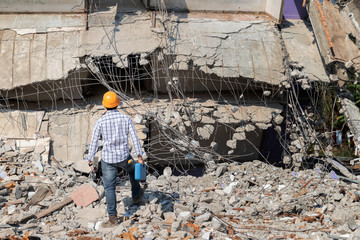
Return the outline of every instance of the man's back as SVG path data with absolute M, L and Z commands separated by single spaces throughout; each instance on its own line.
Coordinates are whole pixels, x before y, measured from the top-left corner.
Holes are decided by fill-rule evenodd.
M 140 143 L 137 136 L 133 123 L 130 117 L 126 115 L 121 113 L 118 110 L 114 109 L 112 110 L 108 110 L 105 115 L 100 118 L 96 123 L 94 129 L 93 136 L 94 136 L 89 149 L 89 155 L 93 153 L 96 147 L 97 150 L 97 143 L 93 142 L 94 140 L 98 140 L 101 135 L 103 148 L 101 154 L 102 160 L 108 163 L 114 163 L 123 161 L 127 159 L 129 155 L 128 136 L 130 135 L 132 143 L 134 147 L 136 154 L 142 154 Z

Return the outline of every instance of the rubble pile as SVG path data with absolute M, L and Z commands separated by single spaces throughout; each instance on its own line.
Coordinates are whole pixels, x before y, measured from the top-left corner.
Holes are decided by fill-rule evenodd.
M 101 183 L 75 169 L 72 165 L 59 162 L 52 156 L 49 161 L 41 160 L 41 170 L 33 161 L 36 148 L 28 149 L 25 154 L 20 154 L 16 147 L 11 149 L 4 144 L 2 148 L 0 194 L 1 217 L 0 224 L 0 239 L 8 239 L 13 237 L 31 236 L 35 239 L 160 239 L 267 239 L 271 238 L 354 239 L 360 235 L 360 221 L 358 184 L 344 181 L 334 172 L 324 172 L 320 165 L 313 169 L 295 171 L 279 168 L 260 161 L 241 163 L 217 163 L 209 161 L 202 177 L 187 176 L 174 176 L 170 167 L 165 168 L 162 175 L 147 174 L 147 187 L 142 204 L 133 205 L 131 196 L 130 183 L 125 176 L 119 175 L 117 188 L 119 221 L 119 225 L 115 228 L 106 229 L 101 227 L 101 223 L 107 220 L 106 206 L 103 187 Z

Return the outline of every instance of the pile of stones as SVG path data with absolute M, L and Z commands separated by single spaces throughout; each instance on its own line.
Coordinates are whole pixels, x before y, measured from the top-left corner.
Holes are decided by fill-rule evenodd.
M 117 180 L 117 205 L 119 224 L 116 228 L 102 228 L 101 223 L 107 220 L 106 203 L 103 187 L 99 179 L 94 182 L 93 178 L 75 170 L 72 166 L 57 161 L 53 158 L 43 166 L 43 172 L 29 168 L 21 169 L 22 164 L 26 165 L 26 158 L 16 160 L 19 165 L 6 165 L 7 176 L 1 180 L 0 191 L 1 216 L 0 225 L 0 239 L 8 239 L 13 236 L 20 237 L 27 235 L 37 239 L 149 239 L 277 239 L 281 238 L 310 239 L 357 239 L 360 234 L 360 220 L 358 184 L 356 180 L 346 181 L 334 172 L 327 172 L 320 164 L 313 169 L 294 171 L 273 166 L 262 161 L 222 163 L 208 162 L 201 178 L 188 175 L 174 176 L 172 169 L 168 167 L 160 174 L 148 174 L 146 183 L 147 187 L 143 201 L 136 205 L 132 203 L 130 184 L 125 174 L 120 174 Z M 73 202 L 39 219 L 31 219 L 21 222 L 17 220 L 51 207 L 64 199 L 76 188 L 85 183 L 95 188 L 99 196 L 97 200 L 86 207 L 78 206 Z M 32 200 L 40 190 L 46 193 L 41 201 L 36 202 Z M 17 171 L 11 170 L 16 166 Z

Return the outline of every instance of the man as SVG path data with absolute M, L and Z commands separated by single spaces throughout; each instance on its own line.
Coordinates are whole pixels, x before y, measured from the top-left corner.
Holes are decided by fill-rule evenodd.
M 109 91 L 104 94 L 102 104 L 108 111 L 95 123 L 87 160 L 92 171 L 97 171 L 93 166 L 92 162 L 98 148 L 98 141 L 102 136 L 102 142 L 103 146 L 101 154 L 101 164 L 107 207 L 107 211 L 110 219 L 102 224 L 103 227 L 113 227 L 118 224 L 116 204 L 116 195 L 115 191 L 116 187 L 117 168 L 121 168 L 127 172 L 130 178 L 133 202 L 136 204 L 139 203 L 145 191 L 140 186 L 139 181 L 135 180 L 135 173 L 134 168 L 135 164 L 129 152 L 128 137 L 130 135 L 131 141 L 136 154 L 138 158 L 138 162 L 144 164 L 142 157 L 143 153 L 136 132 L 134 125 L 130 117 L 121 113 L 116 109 L 120 101 L 115 92 Z

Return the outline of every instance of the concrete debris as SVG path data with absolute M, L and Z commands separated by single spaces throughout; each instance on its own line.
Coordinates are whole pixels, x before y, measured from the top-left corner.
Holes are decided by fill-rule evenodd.
M 316 169 L 311 169 L 294 172 L 257 161 L 242 163 L 222 163 L 208 162 L 204 175 L 200 177 L 186 176 L 174 176 L 170 167 L 165 168 L 161 176 L 148 173 L 147 187 L 143 204 L 132 205 L 130 183 L 124 178 L 118 178 L 118 208 L 120 224 L 115 230 L 102 229 L 100 225 L 106 218 L 106 202 L 103 196 L 103 186 L 95 184 L 92 179 L 84 176 L 82 172 L 77 171 L 71 166 L 58 161 L 64 171 L 53 171 L 57 166 L 52 162 L 43 163 L 43 172 L 36 174 L 27 172 L 27 166 L 31 164 L 26 158 L 31 152 L 21 158 L 17 158 L 17 163 L 23 163 L 12 172 L 13 165 L 5 165 L 8 176 L 1 181 L 1 191 L 5 190 L 0 201 L 1 208 L 0 213 L 2 217 L 0 224 L 13 223 L 21 219 L 21 229 L 28 229 L 31 236 L 39 236 L 43 239 L 65 236 L 79 228 L 86 232 L 86 236 L 106 239 L 131 235 L 151 239 L 172 237 L 179 238 L 225 239 L 240 235 L 244 228 L 255 238 L 293 238 L 297 237 L 310 238 L 315 235 L 327 236 L 331 235 L 338 236 L 347 234 L 350 238 L 356 236 L 360 224 L 358 211 L 353 210 L 360 206 L 357 184 L 344 182 Z M 22 233 L 9 231 L 10 227 L 0 232 L 1 236 L 7 237 Z M 71 194 L 72 198 L 66 198 L 70 192 L 76 192 L 80 194 Z M 86 202 L 83 207 L 79 207 L 78 201 Z M 56 232 L 54 226 L 48 225 L 49 222 L 56 222 Z M 82 194 L 94 188 L 94 193 Z M 14 176 L 18 177 L 15 182 Z M 31 225 L 36 222 L 36 226 Z
M 131 88 L 119 110 L 132 118 L 141 144 L 149 155 L 149 166 L 154 158 L 169 163 L 169 155 L 177 167 L 183 163 L 202 162 L 204 166 L 199 177 L 179 173 L 177 168 L 161 165 L 149 168 L 144 199 L 139 205 L 132 204 L 131 186 L 126 176 L 119 174 L 116 188 L 119 225 L 113 229 L 104 229 L 100 226 L 106 219 L 106 202 L 100 174 L 94 174 L 83 159 L 95 121 L 106 112 L 101 106 L 92 103 L 81 109 L 56 107 L 57 111 L 5 111 L 0 113 L 0 122 L 5 130 L 0 143 L 0 239 L 28 238 L 28 234 L 43 239 L 260 239 L 356 239 L 360 233 L 360 196 L 358 192 L 359 179 L 338 162 L 332 159 L 332 146 L 323 147 L 316 141 L 319 135 L 313 128 L 314 124 L 307 109 L 301 106 L 301 114 L 294 114 L 300 102 L 292 101 L 286 105 L 284 97 L 323 84 L 341 79 L 338 75 L 328 73 L 323 66 L 310 25 L 302 21 L 287 21 L 280 26 L 261 20 L 220 20 L 208 13 L 190 13 L 187 17 L 173 13 L 166 16 L 160 12 L 140 11 L 133 16 L 117 14 L 117 9 L 111 9 L 110 17 L 99 18 L 89 13 L 88 30 L 73 31 L 21 34 L 12 30 L 1 30 L 3 55 L 15 58 L 2 57 L 2 62 L 14 62 L 14 66 L 8 65 L 0 79 L 7 83 L 1 88 L 7 90 L 21 86 L 34 88 L 42 85 L 28 85 L 53 79 L 55 85 L 69 77 L 70 72 L 89 70 L 106 87 L 106 82 L 100 67 L 106 61 L 120 73 L 129 71 L 131 66 L 161 75 L 166 83 L 150 82 L 140 86 L 157 94 L 155 99 L 144 91 L 139 100 L 136 89 Z M 270 156 L 264 146 L 271 148 L 275 130 L 287 148 L 282 155 L 284 165 L 291 166 L 291 170 L 273 166 L 262 161 L 232 162 L 245 156 L 254 159 Z M 305 159 L 326 155 L 325 166 L 319 165 L 303 170 Z M 343 65 L 348 71 L 359 65 L 360 59 L 350 53 Z M 347 120 L 354 138 L 358 139 L 355 123 Z M 36 42 L 46 55 L 36 60 Z M 44 65 L 43 72 L 29 71 L 35 65 Z M 62 97 L 73 101 L 83 96 L 80 92 L 71 97 Z M 331 134 L 326 131 L 320 135 L 331 142 Z M 205 97 L 206 92 L 219 93 L 219 97 Z M 187 73 L 197 73 L 198 78 L 190 78 Z M 327 166 L 335 168 L 332 172 L 324 172 Z M 342 113 L 349 116 L 349 109 L 344 108 Z M 9 119 L 14 119 L 18 126 L 11 125 Z M 208 17 L 197 17 L 192 14 L 203 14 Z M 254 86 L 254 97 L 248 90 Z M 72 84 L 82 86 L 76 79 Z M 95 157 L 101 159 L 100 150 Z M 166 91 L 171 100 L 165 98 Z M 60 97 L 54 96 L 54 102 Z

